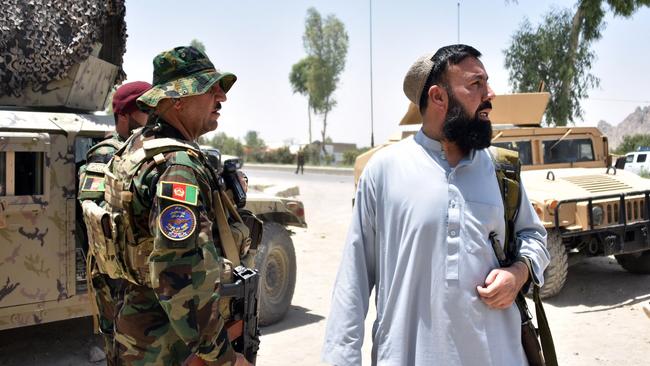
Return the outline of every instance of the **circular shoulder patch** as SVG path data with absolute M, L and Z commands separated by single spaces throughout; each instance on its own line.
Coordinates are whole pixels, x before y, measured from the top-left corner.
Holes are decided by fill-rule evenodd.
M 196 218 L 192 210 L 186 206 L 177 204 L 166 207 L 162 212 L 159 217 L 158 223 L 161 233 L 170 240 L 178 241 L 186 239 L 193 234 L 196 227 Z

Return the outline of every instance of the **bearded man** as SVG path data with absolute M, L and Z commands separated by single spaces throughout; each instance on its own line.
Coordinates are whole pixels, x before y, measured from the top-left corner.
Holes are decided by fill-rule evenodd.
M 521 318 L 514 301 L 517 294 L 530 280 L 542 285 L 543 272 L 549 261 L 549 255 L 545 247 L 546 233 L 523 190 L 515 228 L 521 258 L 510 267 L 500 268 L 490 243 L 490 233 L 496 233 L 500 243 L 504 243 L 505 225 L 503 204 L 489 147 L 492 133 L 489 115 L 494 94 L 487 81 L 488 77 L 477 50 L 467 45 L 451 45 L 417 59 L 404 78 L 404 91 L 409 100 L 420 107 L 423 123 L 421 130 L 414 136 L 378 151 L 368 163 L 359 181 L 352 221 L 334 289 L 323 352 L 323 361 L 339 366 L 361 364 L 361 349 L 370 293 L 375 289 L 377 314 L 372 333 L 372 365 L 526 365 L 527 361 L 521 344 Z

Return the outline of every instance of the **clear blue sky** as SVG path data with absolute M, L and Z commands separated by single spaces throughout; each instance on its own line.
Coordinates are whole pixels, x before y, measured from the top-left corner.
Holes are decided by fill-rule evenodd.
M 127 0 L 126 13 L 128 38 L 124 66 L 129 81 L 152 79 L 152 59 L 160 51 L 187 44 L 195 38 L 204 43 L 209 56 L 219 69 L 233 72 L 239 77 L 223 106 L 218 130 L 240 138 L 249 130 L 257 130 L 267 143 L 287 141 L 307 142 L 306 98 L 292 93 L 288 78 L 291 66 L 305 55 L 302 42 L 306 10 L 313 5 L 322 15 L 333 14 L 343 21 L 349 36 L 349 48 L 346 67 L 335 95 L 338 105 L 329 115 L 327 133 L 335 142 L 353 142 L 368 147 L 370 139 L 369 1 L 338 0 L 234 1 L 144 1 Z M 373 0 L 373 66 L 375 143 L 382 143 L 394 132 L 407 107 L 407 100 L 402 91 L 402 80 L 407 69 L 418 56 L 447 44 L 457 43 L 457 1 Z M 649 50 L 646 43 L 650 35 L 650 9 L 644 7 L 630 19 L 607 17 L 603 37 L 593 46 L 597 56 L 592 72 L 601 79 L 600 88 L 590 91 L 590 99 L 583 102 L 586 117 L 577 125 L 595 125 L 601 120 L 617 124 L 638 106 L 648 105 L 650 100 Z M 503 55 L 513 33 L 526 16 L 535 25 L 551 7 L 573 7 L 575 1 L 522 0 L 518 2 L 466 0 L 460 2 L 460 42 L 472 45 L 481 50 L 492 88 L 499 94 L 511 92 Z M 320 139 L 321 118 L 313 119 L 312 132 L 314 139 Z

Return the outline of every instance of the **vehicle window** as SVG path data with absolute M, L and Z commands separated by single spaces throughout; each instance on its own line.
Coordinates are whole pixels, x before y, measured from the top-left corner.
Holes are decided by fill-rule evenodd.
M 633 163 L 634 159 L 634 155 L 632 154 L 626 156 L 626 163 Z
M 15 195 L 40 195 L 44 193 L 44 180 L 43 182 L 44 174 L 44 152 L 15 152 Z
M 637 158 L 637 161 L 638 163 L 645 162 L 647 157 L 647 154 L 639 154 Z
M 549 140 L 543 141 L 544 159 L 544 163 L 548 164 L 557 163 L 567 163 L 574 162 L 595 161 L 594 156 L 592 143 L 590 139 L 566 139 L 564 140 Z
M 499 147 L 512 150 L 519 152 L 519 158 L 522 165 L 532 165 L 532 150 L 530 141 L 514 141 L 510 142 L 496 142 L 492 145 Z
M 4 152 L 0 152 L 0 196 L 5 196 L 6 194 L 6 153 Z

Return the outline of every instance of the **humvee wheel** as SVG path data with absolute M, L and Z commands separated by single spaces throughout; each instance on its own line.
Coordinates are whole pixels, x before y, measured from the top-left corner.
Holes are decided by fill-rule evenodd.
M 550 262 L 544 273 L 544 284 L 540 290 L 540 298 L 546 298 L 553 297 L 559 293 L 563 287 L 566 281 L 568 270 L 568 256 L 560 235 L 557 230 L 549 230 L 547 240 L 547 249 L 550 255 Z
M 650 274 L 650 251 L 643 251 L 634 253 L 626 254 L 615 255 L 617 262 L 626 270 L 631 273 L 640 274 Z
M 259 325 L 270 325 L 282 319 L 288 311 L 294 292 L 296 280 L 296 262 L 294 246 L 288 232 L 282 225 L 272 222 L 265 222 L 261 245 L 255 259 L 255 266 L 259 269 L 260 275 Z

